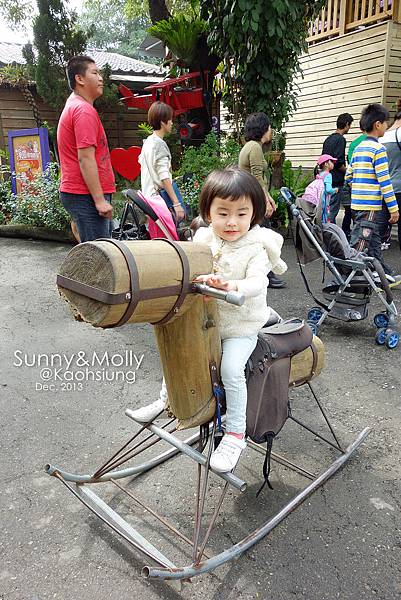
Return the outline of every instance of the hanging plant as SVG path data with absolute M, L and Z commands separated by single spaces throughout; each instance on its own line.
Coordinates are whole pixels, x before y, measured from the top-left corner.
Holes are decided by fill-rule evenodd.
M 189 67 L 194 60 L 198 41 L 201 35 L 207 31 L 207 23 L 198 17 L 190 18 L 186 18 L 184 15 L 180 14 L 167 20 L 160 21 L 148 29 L 149 34 L 164 42 L 164 43 L 178 60 L 183 62 Z

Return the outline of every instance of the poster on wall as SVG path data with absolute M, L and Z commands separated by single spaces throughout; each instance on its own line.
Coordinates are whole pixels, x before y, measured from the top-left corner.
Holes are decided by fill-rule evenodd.
M 39 174 L 45 171 L 50 161 L 48 130 L 45 128 L 33 128 L 35 129 L 14 130 L 8 131 L 8 141 L 10 156 L 11 169 L 13 174 L 12 183 L 13 193 L 17 194 L 35 178 Z

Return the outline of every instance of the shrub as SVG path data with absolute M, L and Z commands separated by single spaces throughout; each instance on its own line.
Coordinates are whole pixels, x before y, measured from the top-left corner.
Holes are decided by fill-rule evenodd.
M 301 196 L 304 192 L 307 185 L 312 181 L 313 178 L 314 177 L 308 174 L 304 174 L 300 165 L 297 169 L 293 169 L 291 161 L 288 159 L 284 161 L 282 170 L 283 180 L 283 185 L 287 187 L 293 191 L 296 196 Z
M 13 216 L 15 208 L 16 201 L 15 197 L 12 192 L 11 186 L 11 182 L 10 178 L 6 179 L 3 179 L 4 176 L 9 176 L 9 172 L 7 168 L 2 167 L 0 177 L 0 224 L 5 224 L 11 220 Z
M 25 185 L 14 202 L 14 208 L 12 218 L 13 222 L 39 227 L 44 227 L 54 230 L 63 230 L 69 227 L 70 223 L 70 217 L 60 202 L 59 193 L 59 186 L 58 165 L 55 163 L 51 163 L 43 174 L 38 175 L 29 185 Z
M 202 186 L 206 178 L 210 172 L 216 169 L 222 169 L 228 166 L 238 164 L 238 158 L 241 147 L 233 138 L 222 136 L 220 144 L 217 136 L 213 133 L 209 133 L 206 137 L 204 142 L 198 147 L 186 147 L 184 151 L 180 169 L 178 175 L 186 175 L 179 187 L 185 200 L 192 208 L 194 215 L 198 214 L 199 208 L 199 197 Z
M 306 186 L 310 183 L 313 178 L 309 175 L 303 173 L 301 165 L 297 169 L 293 169 L 291 161 L 287 159 L 284 161 L 282 169 L 283 185 L 295 193 L 296 196 L 300 196 L 304 193 Z M 270 193 L 276 203 L 277 207 L 276 211 L 272 215 L 271 220 L 273 227 L 287 227 L 289 222 L 287 206 L 285 201 L 281 197 L 278 189 L 271 189 Z

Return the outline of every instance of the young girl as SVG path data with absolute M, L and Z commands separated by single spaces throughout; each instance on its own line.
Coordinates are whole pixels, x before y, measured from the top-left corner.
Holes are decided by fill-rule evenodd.
M 258 332 L 269 318 L 271 309 L 266 305 L 267 273 L 271 270 L 280 275 L 287 269 L 286 265 L 280 258 L 280 252 L 283 241 L 282 237 L 270 229 L 262 228 L 258 225 L 263 220 L 266 208 L 265 194 L 255 178 L 247 172 L 232 168 L 214 172 L 208 176 L 201 193 L 200 202 L 200 212 L 203 219 L 211 225 L 207 228 L 199 228 L 193 241 L 209 244 L 213 255 L 213 273 L 197 278 L 211 286 L 229 291 L 234 290 L 244 294 L 246 299 L 241 308 L 218 300 L 222 346 L 221 377 L 225 391 L 227 408 L 226 417 L 226 433 L 218 447 L 212 454 L 210 464 L 216 472 L 229 472 L 236 466 L 242 451 L 246 446 L 245 440 L 247 392 L 244 370 L 247 361 L 256 346 Z
M 208 177 L 201 192 L 200 203 L 200 215 L 210 226 L 200 228 L 195 235 L 194 241 L 208 244 L 213 254 L 213 272 L 196 278 L 211 286 L 226 290 L 235 290 L 245 295 L 245 303 L 240 307 L 218 300 L 222 346 L 221 377 L 225 390 L 227 410 L 226 417 L 226 433 L 218 447 L 212 454 L 210 464 L 215 471 L 226 472 L 233 470 L 245 445 L 247 391 L 244 371 L 247 360 L 256 346 L 258 332 L 269 319 L 273 311 L 266 305 L 266 294 L 268 282 L 267 273 L 271 270 L 280 275 L 288 268 L 279 256 L 284 238 L 270 229 L 260 227 L 259 223 L 263 220 L 266 208 L 265 194 L 256 179 L 245 171 L 234 168 L 228 168 L 221 171 L 214 171 Z M 164 409 L 160 399 L 151 405 L 135 412 L 136 420 L 151 420 Z
M 323 181 L 324 187 L 321 200 L 322 204 L 322 222 L 324 223 L 330 220 L 329 208 L 331 195 L 339 192 L 339 187 L 333 188 L 332 183 L 332 176 L 331 172 L 337 159 L 327 154 L 322 154 L 317 160 L 317 164 L 314 171 L 315 179 L 319 178 Z

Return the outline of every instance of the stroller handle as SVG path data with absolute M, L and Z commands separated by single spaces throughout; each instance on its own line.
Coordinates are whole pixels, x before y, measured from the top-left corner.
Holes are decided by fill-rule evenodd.
M 299 213 L 298 209 L 295 204 L 296 196 L 289 188 L 285 187 L 281 187 L 280 191 L 280 195 L 286 203 L 288 207 L 291 211 L 294 217 L 298 215 Z
M 194 292 L 213 297 L 217 299 L 223 300 L 231 304 L 238 306 L 242 306 L 245 300 L 245 296 L 239 292 L 233 291 L 227 291 L 213 287 L 207 285 L 203 283 L 196 283 L 192 283 L 193 290 Z

